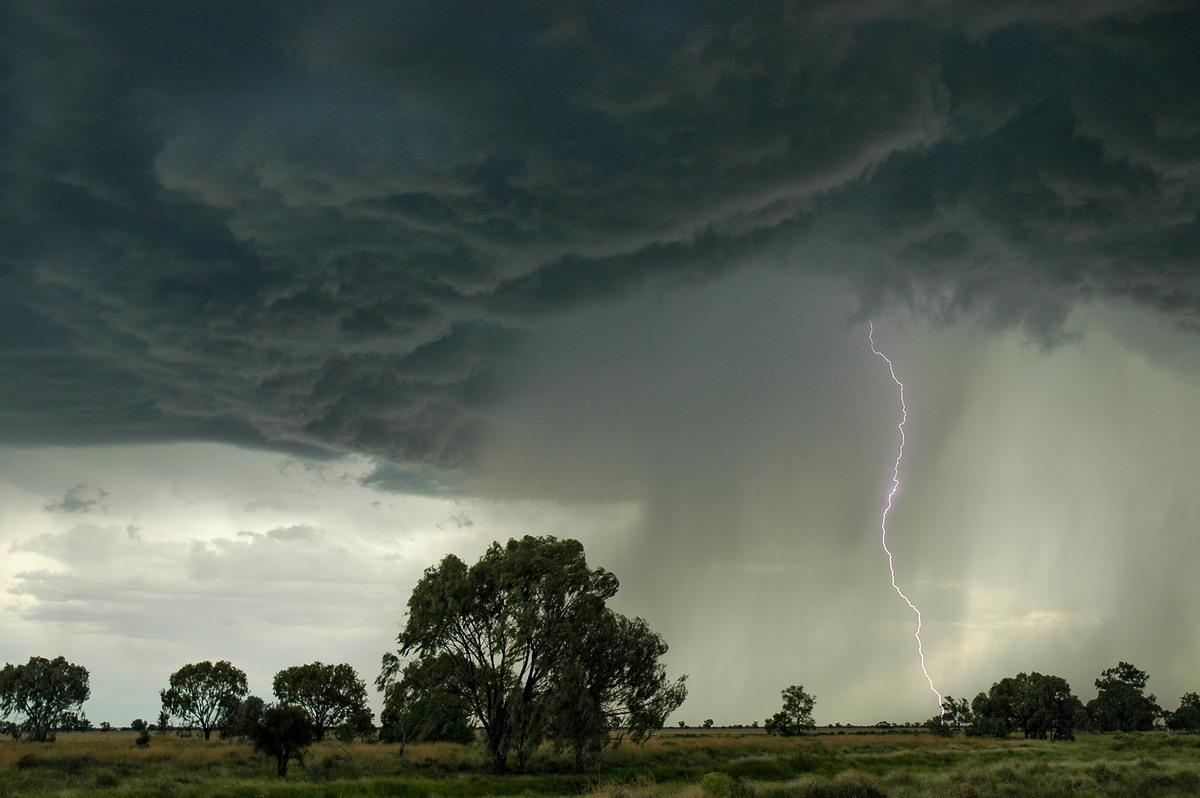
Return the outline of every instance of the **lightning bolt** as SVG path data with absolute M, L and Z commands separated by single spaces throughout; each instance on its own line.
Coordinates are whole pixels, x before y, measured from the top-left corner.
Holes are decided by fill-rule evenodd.
M 914 634 L 921 668 L 931 690 L 937 698 L 939 715 L 945 714 L 941 706 L 943 697 L 936 688 L 927 668 L 923 648 L 923 641 L 921 635 L 923 620 L 922 613 L 912 600 L 902 591 L 897 582 L 893 553 L 888 547 L 887 538 L 887 522 L 900 486 L 899 474 L 906 442 L 905 424 L 908 416 L 903 383 L 898 379 L 893 362 L 877 348 L 875 343 L 873 322 L 869 320 L 869 339 L 872 352 L 886 363 L 892 379 L 898 387 L 901 411 L 901 420 L 898 425 L 900 436 L 900 442 L 894 466 L 891 486 L 881 520 L 881 543 L 887 557 L 892 586 L 916 616 L 916 629 Z

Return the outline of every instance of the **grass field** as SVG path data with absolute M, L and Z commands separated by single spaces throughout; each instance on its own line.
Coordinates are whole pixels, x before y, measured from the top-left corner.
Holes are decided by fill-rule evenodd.
M 939 739 L 919 732 L 843 732 L 788 739 L 772 738 L 751 730 L 665 731 L 642 746 L 625 745 L 606 754 L 601 765 L 582 777 L 571 772 L 569 760 L 546 750 L 534 759 L 527 775 L 488 776 L 487 763 L 479 749 L 449 744 L 411 745 L 402 757 L 394 745 L 326 742 L 314 747 L 302 768 L 294 764 L 286 780 L 275 778 L 272 764 L 238 742 L 154 735 L 149 748 L 137 749 L 132 732 L 68 734 L 51 744 L 0 742 L 0 796 L 104 796 L 270 798 L 289 796 L 421 796 L 582 795 L 596 798 L 703 797 L 814 798 L 906 796 L 1200 796 L 1200 737 L 1164 733 L 1088 735 L 1068 744 L 1021 740 Z

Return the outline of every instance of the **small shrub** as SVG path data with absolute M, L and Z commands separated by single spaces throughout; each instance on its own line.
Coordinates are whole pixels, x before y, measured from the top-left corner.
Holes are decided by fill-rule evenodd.
M 929 719 L 924 724 L 931 734 L 937 737 L 948 738 L 954 736 L 954 731 L 950 724 L 946 723 L 941 716 L 934 716 Z
M 1105 764 L 1101 763 L 1088 768 L 1085 772 L 1099 784 L 1103 785 L 1115 781 L 1119 780 L 1120 777 L 1117 771 Z
M 704 775 L 700 782 L 700 787 L 704 794 L 712 798 L 736 798 L 748 794 L 746 789 L 731 776 L 725 773 L 711 772 Z
M 787 778 L 791 773 L 777 757 L 772 755 L 759 755 L 742 757 L 734 760 L 726 767 L 725 772 L 738 779 L 771 780 L 782 780 Z
M 1178 788 L 1192 793 L 1196 793 L 1200 787 L 1200 775 L 1193 771 L 1181 770 L 1175 772 L 1172 776 Z
M 831 782 L 817 781 L 805 785 L 797 794 L 803 798 L 889 798 L 889 794 L 877 785 L 875 780 L 857 773 L 844 773 Z
M 1162 773 L 1153 773 L 1144 778 L 1139 786 L 1139 793 L 1145 793 L 1168 790 L 1174 790 L 1177 786 L 1176 781 L 1172 776 Z
M 101 772 L 96 775 L 95 782 L 95 786 L 98 788 L 105 788 L 116 787 L 119 783 L 116 775 L 110 772 Z
M 145 748 L 149 745 L 151 738 L 149 731 L 145 728 L 142 728 L 135 740 L 135 745 L 140 748 Z

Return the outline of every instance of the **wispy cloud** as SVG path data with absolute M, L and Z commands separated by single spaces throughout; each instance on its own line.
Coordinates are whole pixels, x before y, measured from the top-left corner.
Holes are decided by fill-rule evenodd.
M 86 483 L 81 483 L 67 490 L 62 499 L 48 502 L 42 508 L 48 512 L 63 513 L 83 513 L 106 509 L 104 502 L 108 496 L 108 492 L 102 488 Z

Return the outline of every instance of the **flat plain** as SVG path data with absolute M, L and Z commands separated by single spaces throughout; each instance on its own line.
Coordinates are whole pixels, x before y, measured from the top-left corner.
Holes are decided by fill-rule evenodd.
M 1019 739 L 939 738 L 914 730 L 832 730 L 797 738 L 775 738 L 750 729 L 669 730 L 638 746 L 626 743 L 608 752 L 583 775 L 572 772 L 570 757 L 546 749 L 533 756 L 526 773 L 494 777 L 478 747 L 449 744 L 412 744 L 401 754 L 397 745 L 327 741 L 314 745 L 302 766 L 293 764 L 285 780 L 275 777 L 273 764 L 239 741 L 154 734 L 148 747 L 137 748 L 133 732 L 66 734 L 50 745 L 0 740 L 0 797 L 59 796 L 281 798 L 288 796 L 592 796 L 596 798 L 648 798 L 660 796 L 732 798 L 873 798 L 923 796 L 982 798 L 993 796 L 1187 796 L 1200 794 L 1200 737 L 1162 732 L 1082 735 L 1073 742 L 1053 742 Z

